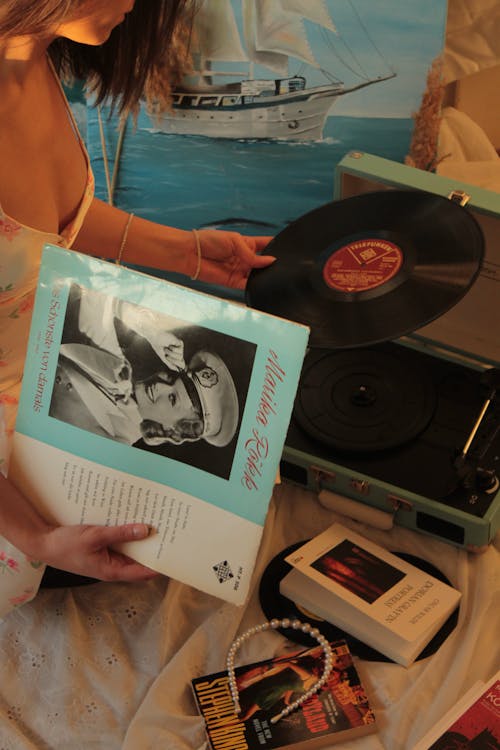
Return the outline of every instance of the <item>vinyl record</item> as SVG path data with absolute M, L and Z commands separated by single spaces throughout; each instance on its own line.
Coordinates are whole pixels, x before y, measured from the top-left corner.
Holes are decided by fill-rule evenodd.
M 411 367 L 398 352 L 383 344 L 376 347 L 366 347 L 350 350 L 311 349 L 305 359 L 293 413 L 300 427 L 311 437 L 339 451 L 354 453 L 372 453 L 403 445 L 417 436 L 427 427 L 435 411 L 437 396 L 429 374 L 413 362 Z
M 388 190 L 364 194 L 326 204 L 294 221 L 274 238 L 266 250 L 278 260 L 269 267 L 252 271 L 247 284 L 246 299 L 248 306 L 311 326 L 310 345 L 328 348 L 352 348 L 394 339 L 416 330 L 444 313 L 459 301 L 469 289 L 479 272 L 484 252 L 484 239 L 479 225 L 467 210 L 449 199 L 419 191 Z
M 290 618 L 310 622 L 330 641 L 344 639 L 354 655 L 366 660 L 391 662 L 392 660 L 345 631 L 304 609 L 280 593 L 279 583 L 292 568 L 285 560 L 287 556 L 308 540 L 304 540 L 288 547 L 273 558 L 266 568 L 260 581 L 259 596 L 261 607 L 268 620 Z M 435 653 L 455 627 L 458 620 L 458 606 L 419 655 L 417 661 Z M 440 580 L 450 585 L 448 580 L 437 568 L 427 561 L 409 554 L 392 552 L 398 557 Z M 316 641 L 304 632 L 290 628 L 280 628 L 279 632 L 293 642 L 309 647 L 316 645 Z

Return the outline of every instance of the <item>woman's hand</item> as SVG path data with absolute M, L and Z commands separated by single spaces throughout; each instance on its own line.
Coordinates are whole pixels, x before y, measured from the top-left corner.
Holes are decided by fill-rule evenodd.
M 80 525 L 51 527 L 45 532 L 40 553 L 40 559 L 51 566 L 71 572 L 105 581 L 137 581 L 150 579 L 158 575 L 156 572 L 120 553 L 112 549 L 113 546 L 125 542 L 136 541 L 146 538 L 150 531 L 148 525 L 139 523 L 114 526 Z
M 240 289 L 244 288 L 251 270 L 255 268 L 263 268 L 274 262 L 275 258 L 269 255 L 259 255 L 272 238 L 268 237 L 243 235 L 236 232 L 217 230 L 198 230 L 201 253 L 201 261 L 198 278 L 203 281 Z M 194 265 L 190 275 L 194 276 L 198 261 L 196 243 L 193 241 L 195 253 Z

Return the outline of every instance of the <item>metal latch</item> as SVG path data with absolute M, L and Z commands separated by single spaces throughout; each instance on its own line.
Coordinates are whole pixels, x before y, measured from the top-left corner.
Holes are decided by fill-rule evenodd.
M 389 494 L 387 497 L 387 501 L 391 506 L 395 514 L 398 510 L 406 511 L 412 511 L 412 503 L 405 499 L 395 495 Z
M 461 206 L 465 206 L 469 201 L 471 196 L 462 190 L 454 190 L 449 193 L 448 198 L 452 201 L 459 204 Z
M 336 478 L 335 472 L 329 471 L 321 467 L 312 464 L 309 468 L 311 473 L 314 478 L 315 485 L 314 487 L 315 491 L 319 492 L 323 487 L 324 482 L 334 483 Z

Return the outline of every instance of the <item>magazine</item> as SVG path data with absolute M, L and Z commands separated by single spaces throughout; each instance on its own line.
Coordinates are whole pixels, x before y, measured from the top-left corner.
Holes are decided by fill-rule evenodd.
M 226 671 L 193 679 L 192 686 L 198 709 L 203 718 L 211 750 L 254 750 L 260 749 L 269 750 L 313 750 L 329 747 L 333 744 L 376 732 L 375 717 L 345 641 L 337 641 L 331 644 L 333 653 L 333 669 L 325 686 L 295 710 L 275 723 L 271 723 L 271 718 L 310 687 L 321 675 L 324 668 L 322 647 L 318 646 L 236 668 L 235 672 L 239 693 L 241 713 L 236 716 Z
M 330 528 L 287 556 L 286 561 L 294 567 L 280 582 L 280 592 L 291 600 L 344 630 L 404 666 L 408 666 L 413 662 L 455 609 L 461 596 L 459 591 L 336 522 Z
M 474 748 L 474 750 L 500 750 L 500 671 L 485 683 L 480 681 L 474 684 L 458 703 L 446 713 L 438 723 L 414 746 L 413 750 L 448 750 L 448 748 Z
M 35 302 L 9 476 L 47 518 L 61 524 L 119 524 L 136 521 L 149 524 L 154 532 L 145 540 L 125 544 L 119 549 L 143 564 L 215 596 L 239 604 L 245 600 L 286 434 L 308 338 L 309 328 L 104 261 L 52 246 L 45 246 Z

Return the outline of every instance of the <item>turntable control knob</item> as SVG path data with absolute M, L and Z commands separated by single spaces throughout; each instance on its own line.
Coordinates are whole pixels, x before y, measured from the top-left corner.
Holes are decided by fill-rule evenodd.
M 499 486 L 499 480 L 494 470 L 489 470 L 478 467 L 476 471 L 476 480 L 477 488 L 488 494 L 495 493 Z

